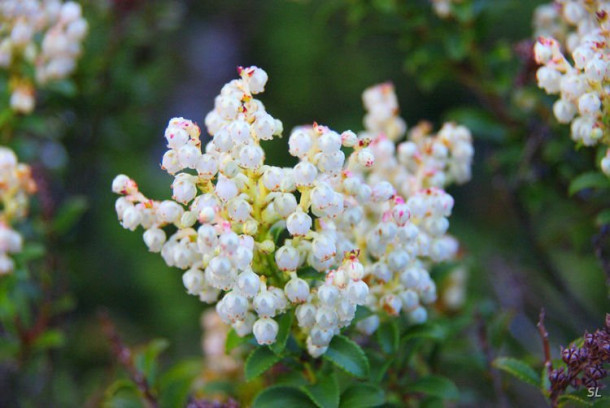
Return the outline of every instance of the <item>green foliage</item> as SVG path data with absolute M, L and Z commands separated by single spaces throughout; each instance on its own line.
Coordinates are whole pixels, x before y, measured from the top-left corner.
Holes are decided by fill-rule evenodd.
M 294 311 L 291 310 L 279 316 L 278 323 L 279 328 L 275 343 L 274 343 L 268 347 L 276 354 L 280 355 L 283 353 L 286 346 L 287 341 L 290 335 L 293 324 L 294 318 Z
M 265 347 L 257 347 L 249 355 L 245 362 L 245 376 L 247 381 L 250 381 L 259 376 L 269 369 L 282 359 L 269 348 Z
M 282 386 L 274 386 L 266 389 L 257 396 L 253 403 L 253 408 L 269 408 L 286 406 L 284 407 L 291 407 L 316 408 L 317 406 L 309 397 L 305 392 L 296 387 Z
M 339 406 L 342 408 L 363 408 L 376 407 L 382 405 L 385 401 L 384 392 L 380 387 L 369 383 L 355 383 L 342 392 L 341 397 L 341 402 Z
M 359 378 L 363 378 L 367 377 L 370 369 L 368 360 L 365 354 L 359 346 L 354 342 L 346 337 L 341 335 L 337 335 L 332 340 L 323 358 L 331 362 L 339 368 L 347 373 Z
M 316 378 L 316 383 L 311 385 L 303 386 L 301 388 L 319 408 L 336 408 L 339 406 L 340 396 L 340 392 L 338 383 L 335 374 L 332 372 L 328 374 L 322 374 Z
M 438 376 L 427 376 L 419 379 L 414 382 L 407 385 L 405 391 L 409 393 L 419 393 L 444 399 L 458 399 L 459 395 L 458 389 L 454 383 L 447 378 Z
M 505 357 L 494 359 L 493 366 L 510 374 L 520 380 L 536 387 L 540 388 L 541 384 L 540 377 L 529 364 L 517 359 Z

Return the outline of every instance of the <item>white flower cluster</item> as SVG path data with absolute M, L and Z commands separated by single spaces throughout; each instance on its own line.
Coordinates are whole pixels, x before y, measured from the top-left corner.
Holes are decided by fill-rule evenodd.
M 539 17 L 534 21 L 540 24 L 537 31 L 543 33 L 555 33 L 559 39 L 548 36 L 540 36 L 534 47 L 536 61 L 541 65 L 537 72 L 538 86 L 550 94 L 559 94 L 559 99 L 554 103 L 553 112 L 558 121 L 563 124 L 571 124 L 571 136 L 574 141 L 585 146 L 593 146 L 599 144 L 610 145 L 607 125 L 603 122 L 607 114 L 608 88 L 610 76 L 610 30 L 610 1 L 588 0 L 557 0 L 554 5 L 546 5 L 535 14 Z M 610 176 L 610 150 L 607 150 L 606 156 L 601 163 L 602 172 Z M 561 50 L 563 45 L 566 51 Z
M 24 62 L 35 67 L 35 81 L 41 85 L 67 77 L 75 68 L 76 60 L 81 53 L 81 44 L 88 30 L 87 22 L 82 16 L 80 5 L 73 1 L 62 2 L 61 0 L 1 0 L 0 5 L 0 67 L 9 71 L 11 92 L 10 105 L 17 112 L 28 113 L 33 110 L 35 103 L 35 86 L 24 71 Z
M 12 223 L 23 218 L 27 215 L 29 204 L 29 196 L 35 192 L 36 188 L 35 184 L 31 177 L 31 171 L 29 166 L 25 164 L 19 163 L 15 154 L 11 149 L 4 147 L 0 147 L 0 200 L 2 207 L 0 211 L 0 275 L 8 274 L 14 270 L 14 263 L 9 255 L 22 251 L 23 240 L 20 234 L 11 227 Z
M 393 84 L 386 83 L 367 89 L 363 95 L 363 100 L 368 112 L 364 121 L 366 130 L 359 135 L 359 139 L 367 143 L 375 158 L 375 166 L 364 171 L 354 170 L 373 190 L 383 188 L 397 188 L 392 199 L 384 203 L 365 203 L 365 217 L 359 221 L 354 235 L 364 238 L 367 263 L 365 270 L 365 280 L 371 289 L 366 305 L 375 312 L 382 309 L 391 315 L 397 315 L 404 310 L 414 323 L 425 321 L 427 317 L 426 309 L 421 305 L 436 301 L 436 288 L 427 270 L 431 264 L 450 259 L 456 254 L 458 247 L 457 240 L 445 234 L 449 226 L 448 218 L 453 206 L 453 198 L 441 188 L 452 182 L 462 183 L 469 180 L 473 155 L 472 136 L 467 128 L 450 123 L 445 124 L 437 135 L 431 135 L 431 126 L 424 121 L 409 132 L 407 140 L 395 146 L 393 140 L 401 139 L 407 128 L 399 117 Z M 369 335 L 379 326 L 379 315 L 375 314 L 359 322 L 358 328 Z
M 275 342 L 279 327 L 274 318 L 294 307 L 299 329 L 306 335 L 306 348 L 316 358 L 325 352 L 333 336 L 352 322 L 358 304 L 397 315 L 402 309 L 418 322 L 426 320 L 426 310 L 419 304 L 435 301 L 436 288 L 426 269 L 429 264 L 451 258 L 457 250 L 457 241 L 445 235 L 454 200 L 440 188 L 451 180 L 466 181 L 473 152 L 468 131 L 449 124 L 435 138 L 418 129 L 399 149 L 401 155 L 396 158 L 394 145 L 385 135 L 398 139 L 407 127 L 397 116 L 398 108 L 392 86 L 385 84 L 366 91 L 364 99 L 369 111 L 366 118 L 367 131 L 358 136 L 352 130 L 339 133 L 319 124 L 295 128 L 288 139 L 289 153 L 300 160 L 294 167 L 284 168 L 267 165 L 260 141 L 282 134 L 282 123 L 268 114 L 256 95 L 264 90 L 268 75 L 259 67 L 239 68 L 240 78 L 224 85 L 204 123 L 213 139 L 201 151 L 200 130 L 193 122 L 180 118 L 172 119 L 165 133 L 169 149 L 162 159 L 162 167 L 174 176 L 173 199 L 160 202 L 147 199 L 130 178 L 122 174 L 113 180 L 112 191 L 124 195 L 116 201 L 117 215 L 126 229 L 145 228 L 144 240 L 151 251 L 160 253 L 168 265 L 184 269 L 183 281 L 187 291 L 203 301 L 216 304 L 218 315 L 242 337 L 252 332 L 260 345 Z M 374 318 L 363 321 L 367 331 L 373 332 Z M 165 234 L 170 224 L 177 228 L 169 238 Z

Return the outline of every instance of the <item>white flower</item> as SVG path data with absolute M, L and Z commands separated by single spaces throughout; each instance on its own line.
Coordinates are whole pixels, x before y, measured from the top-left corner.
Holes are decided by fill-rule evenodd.
M 310 217 L 306 214 L 299 208 L 287 218 L 286 222 L 287 228 L 291 235 L 296 236 L 304 236 L 309 232 L 312 225 L 312 221 Z
M 263 318 L 265 317 L 259 319 L 254 323 L 253 328 L 253 332 L 256 339 L 258 343 L 262 345 L 265 344 L 267 345 L 275 342 L 279 328 L 279 327 L 276 321 L 270 318 Z
M 284 245 L 276 251 L 275 256 L 276 263 L 279 269 L 283 271 L 292 271 L 296 270 L 299 264 L 300 257 L 299 253 L 297 249 L 293 247 L 288 245 Z
M 166 235 L 164 231 L 158 228 L 150 228 L 145 231 L 143 235 L 144 242 L 151 252 L 160 252 L 163 245 L 166 241 Z
M 284 288 L 285 296 L 293 303 L 303 303 L 308 299 L 309 295 L 309 286 L 306 281 L 295 276 L 290 279 Z

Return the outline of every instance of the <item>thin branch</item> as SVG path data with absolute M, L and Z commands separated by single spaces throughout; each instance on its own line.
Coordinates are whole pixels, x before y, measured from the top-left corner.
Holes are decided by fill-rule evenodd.
M 114 324 L 106 311 L 101 311 L 98 315 L 103 331 L 107 338 L 111 346 L 113 354 L 119 362 L 126 370 L 130 378 L 136 385 L 144 397 L 149 408 L 158 408 L 159 404 L 156 396 L 145 377 L 135 366 L 133 359 L 133 354 L 130 348 L 122 341 Z
M 550 350 L 549 335 L 544 325 L 545 312 L 543 307 L 540 312 L 539 318 L 539 322 L 537 323 L 537 327 L 542 341 L 543 349 L 545 360 L 545 367 L 549 372 L 552 368 L 552 362 Z

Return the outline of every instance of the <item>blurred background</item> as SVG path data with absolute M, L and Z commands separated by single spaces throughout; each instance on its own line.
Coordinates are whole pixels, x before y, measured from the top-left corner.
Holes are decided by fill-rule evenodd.
M 15 141 L 21 160 L 46 168 L 50 174 L 48 192 L 56 212 L 64 208 L 82 214 L 52 245 L 58 256 L 53 297 L 65 299 L 66 311 L 53 322 L 64 331 L 63 347 L 50 350 L 48 359 L 24 372 L 2 371 L 7 380 L 0 393 L 7 404 L 21 398 L 24 406 L 94 406 L 117 370 L 96 316 L 100 310 L 107 310 L 127 343 L 138 344 L 157 337 L 169 340 L 170 346 L 164 357 L 165 364 L 201 356 L 201 314 L 206 305 L 184 291 L 180 270 L 167 267 L 158 255 L 147 252 L 140 232 L 125 231 L 117 220 L 110 185 L 115 175 L 123 173 L 137 180 L 143 193 L 155 199 L 169 199 L 171 178 L 159 168 L 165 147 L 164 128 L 171 117 L 181 116 L 202 124 L 223 84 L 236 77 L 236 66 L 256 65 L 265 69 L 271 78 L 261 99 L 270 113 L 284 122 L 284 137 L 264 144 L 271 164 L 288 165 L 294 159 L 286 154 L 288 133 L 295 126 L 316 121 L 338 130 L 361 130 L 363 112 L 361 93 L 366 87 L 389 80 L 394 83 L 403 115 L 410 127 L 427 119 L 438 129 L 445 120 L 464 119 L 475 126 L 475 162 L 472 182 L 449 190 L 457 200 L 450 231 L 459 239 L 467 276 L 465 304 L 445 315 L 473 318 L 445 358 L 444 369 L 463 391 L 463 406 L 488 399 L 489 390 L 477 380 L 482 358 L 476 335 L 476 317 L 506 328 L 498 333 L 496 355 L 514 353 L 525 355 L 534 363 L 543 359 L 536 324 L 540 307 L 545 306 L 555 352 L 587 330 L 601 326 L 609 306 L 604 275 L 592 241 L 597 232 L 585 197 L 568 197 L 567 190 L 543 182 L 548 174 L 561 174 L 566 154 L 572 166 L 585 166 L 590 153 L 573 151 L 566 129 L 556 130 L 567 142 L 552 146 L 558 156 L 535 172 L 518 194 L 527 198 L 515 205 L 508 178 L 498 177 L 498 168 L 516 170 L 519 164 L 509 154 L 521 157 L 528 134 L 505 138 L 502 128 L 464 115 L 465 109 L 482 105 L 476 94 L 450 76 L 430 85 L 409 69 L 408 49 L 389 20 L 373 17 L 381 1 L 198 1 L 90 0 L 81 2 L 90 30 L 74 81 L 73 103 L 67 104 L 61 94 L 41 94 L 40 112 L 55 111 L 46 123 L 26 123 L 20 131 L 33 137 Z M 484 44 L 506 44 L 508 63 L 520 64 L 512 44 L 532 38 L 531 15 L 540 1 L 497 1 L 501 12 L 489 14 Z M 516 385 L 515 398 L 525 406 L 542 404 L 540 395 Z M 536 92 L 531 72 L 524 89 Z M 362 18 L 354 16 L 362 5 Z

